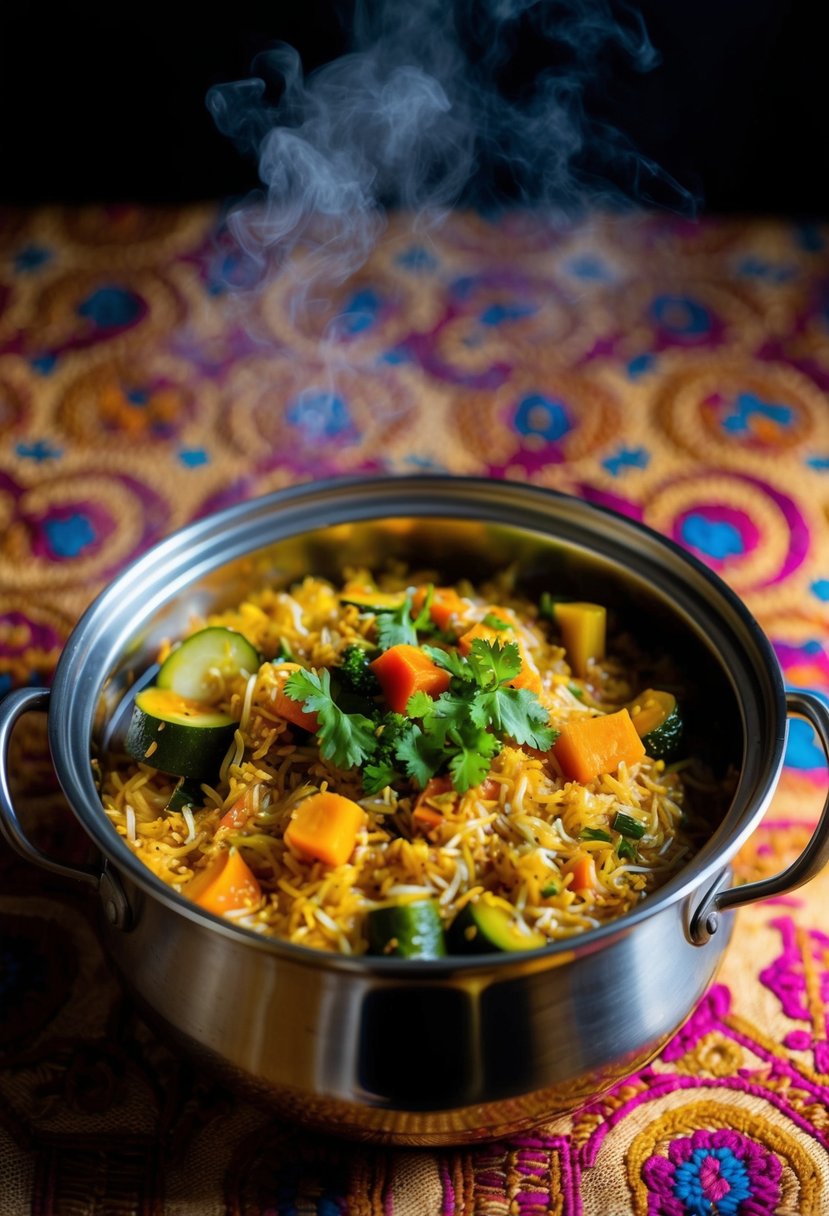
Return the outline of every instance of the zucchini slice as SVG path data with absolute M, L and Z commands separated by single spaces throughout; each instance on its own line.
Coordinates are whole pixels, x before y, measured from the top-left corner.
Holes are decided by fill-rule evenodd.
M 666 690 L 646 689 L 628 704 L 627 708 L 634 726 L 646 749 L 647 754 L 657 759 L 666 759 L 676 754 L 682 741 L 683 723 L 676 697 Z
M 208 700 L 215 685 L 215 672 L 224 677 L 254 674 L 260 667 L 262 659 L 255 647 L 240 632 L 220 626 L 211 626 L 192 634 L 173 649 L 160 668 L 156 683 L 159 688 L 170 690 L 192 700 Z
M 187 807 L 199 807 L 203 805 L 204 799 L 200 782 L 182 777 L 176 784 L 165 809 L 172 811 L 179 811 Z
M 500 906 L 479 899 L 467 904 L 457 916 L 450 929 L 449 942 L 453 953 L 515 952 L 536 949 L 548 944 L 547 936 L 521 926 L 517 919 Z
M 369 912 L 367 918 L 367 930 L 369 941 L 369 954 L 392 957 L 417 958 L 441 958 L 447 954 L 442 920 L 437 902 L 433 900 L 424 900 L 411 903 L 379 908 Z
M 396 611 L 403 605 L 406 599 L 406 592 L 385 593 L 377 591 L 369 592 L 355 592 L 345 593 L 340 596 L 340 602 L 344 605 L 352 605 L 357 607 L 363 612 L 376 614 L 386 612 Z
M 134 759 L 170 774 L 206 780 L 213 779 L 234 736 L 237 724 L 235 720 L 205 704 L 182 696 L 173 691 L 153 686 L 142 690 L 137 695 L 125 742 L 126 751 Z

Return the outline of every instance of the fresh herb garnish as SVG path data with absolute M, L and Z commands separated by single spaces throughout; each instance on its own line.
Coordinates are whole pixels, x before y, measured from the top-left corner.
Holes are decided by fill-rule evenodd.
M 587 827 L 582 830 L 580 834 L 580 839 L 591 841 L 600 841 L 608 843 L 612 843 L 612 838 L 609 832 L 603 829 Z
M 377 613 L 376 622 L 377 635 L 381 649 L 385 651 L 396 645 L 404 644 L 417 646 L 418 642 L 417 635 L 419 631 L 425 631 L 431 629 L 431 605 L 434 594 L 434 585 L 429 585 L 422 607 L 416 617 L 412 618 L 413 599 L 411 593 L 407 593 L 403 601 L 397 608 Z
M 505 739 L 546 751 L 553 745 L 558 733 L 548 725 L 548 712 L 531 690 L 508 687 L 521 668 L 521 657 L 517 645 L 474 639 L 468 658 L 455 652 L 426 647 L 425 652 L 453 676 L 450 688 L 434 701 L 426 692 L 417 692 L 408 700 L 406 715 L 387 714 L 379 725 L 361 713 L 346 713 L 333 701 L 328 670 L 295 672 L 285 683 L 285 692 L 307 710 L 318 714 L 320 753 L 340 768 L 362 767 L 365 792 L 374 793 L 400 779 L 400 769 L 422 789 L 439 772 L 449 771 L 454 788 L 461 793 L 483 781 Z M 377 618 L 400 617 L 398 610 Z
M 507 631 L 511 629 L 511 625 L 502 618 L 493 613 L 488 613 L 483 617 L 482 624 L 496 631 Z
M 377 749 L 376 724 L 363 714 L 345 712 L 332 700 L 329 669 L 323 668 L 319 672 L 304 670 L 293 673 L 285 682 L 284 691 L 291 699 L 301 702 L 305 711 L 317 713 L 319 725 L 317 732 L 321 755 L 343 769 L 361 766 Z
M 615 831 L 619 832 L 622 836 L 637 840 L 644 836 L 646 829 L 645 825 L 628 814 L 624 812 L 618 812 L 615 817 L 612 825 Z

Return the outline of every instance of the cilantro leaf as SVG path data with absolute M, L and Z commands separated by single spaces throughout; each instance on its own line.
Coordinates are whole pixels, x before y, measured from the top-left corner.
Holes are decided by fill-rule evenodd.
M 494 613 L 487 613 L 482 620 L 482 624 L 499 632 L 510 630 L 511 626 L 509 622 L 498 616 Z
M 462 748 L 453 755 L 449 762 L 449 769 L 454 787 L 459 793 L 463 793 L 470 788 L 480 784 L 487 776 L 490 766 L 490 758 L 476 751 L 466 748 Z
M 429 694 L 421 690 L 417 690 L 409 699 L 406 706 L 406 713 L 411 718 L 419 718 L 424 719 L 429 717 L 434 712 L 435 702 Z
M 494 692 L 484 695 L 488 704 L 492 724 L 497 731 L 504 734 L 519 744 L 525 744 L 546 752 L 552 745 L 558 734 L 548 725 L 549 713 L 530 690 L 498 687 Z
M 431 777 L 435 775 L 445 762 L 447 758 L 443 748 L 443 739 L 428 735 L 414 722 L 411 729 L 396 747 L 396 756 L 404 765 L 407 773 L 417 784 L 420 788 L 424 788 Z
M 410 595 L 406 595 L 404 601 L 398 608 L 378 613 L 376 619 L 376 627 L 379 644 L 383 650 L 389 649 L 393 646 L 402 644 L 417 645 L 417 632 L 411 616 L 412 600 Z
M 517 642 L 508 642 L 503 646 L 497 641 L 491 642 L 477 637 L 472 643 L 470 660 L 477 673 L 477 679 L 482 688 L 491 688 L 518 676 L 522 666 L 522 659 Z
M 292 699 L 302 703 L 303 710 L 317 713 L 319 723 L 317 733 L 321 755 L 334 763 L 336 767 L 345 769 L 360 766 L 376 751 L 377 743 L 374 723 L 367 717 L 358 713 L 345 713 L 333 700 L 330 687 L 330 673 L 325 667 L 318 672 L 304 670 L 293 673 L 284 684 L 284 691 Z
M 381 761 L 377 763 L 369 763 L 363 770 L 362 779 L 363 789 L 366 795 L 377 794 L 400 779 L 400 775 L 396 768 L 386 761 Z
M 475 677 L 472 669 L 466 659 L 456 651 L 447 651 L 437 647 L 423 646 L 423 650 L 432 661 L 458 679 L 465 681 L 474 681 Z

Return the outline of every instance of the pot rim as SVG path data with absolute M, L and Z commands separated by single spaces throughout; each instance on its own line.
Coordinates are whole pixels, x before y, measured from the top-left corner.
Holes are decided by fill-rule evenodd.
M 713 571 L 677 543 L 646 525 L 606 507 L 557 490 L 507 481 L 436 473 L 374 478 L 338 477 L 289 487 L 239 502 L 183 525 L 124 567 L 94 599 L 71 632 L 56 666 L 48 722 L 49 742 L 58 779 L 73 811 L 107 863 L 128 874 L 131 883 L 180 914 L 238 942 L 307 966 L 395 978 L 438 980 L 459 970 L 505 974 L 517 963 L 524 972 L 533 961 L 542 970 L 605 947 L 651 917 L 700 890 L 701 897 L 721 882 L 731 859 L 755 828 L 771 799 L 782 767 L 787 724 L 785 690 L 773 647 L 742 599 Z M 202 910 L 154 876 L 114 831 L 102 811 L 90 761 L 93 713 L 111 665 L 100 661 L 95 673 L 95 644 L 103 635 L 116 604 L 123 608 L 124 595 L 142 615 L 129 617 L 129 631 L 206 574 L 244 553 L 325 527 L 374 522 L 396 517 L 458 519 L 536 531 L 553 541 L 556 533 L 544 529 L 544 513 L 565 507 L 584 520 L 596 537 L 593 553 L 601 552 L 600 533 L 619 532 L 671 563 L 685 576 L 676 585 L 691 594 L 695 582 L 717 609 L 716 616 L 734 639 L 741 630 L 744 656 L 754 649 L 771 729 L 753 740 L 746 722 L 746 699 L 740 696 L 729 667 L 722 668 L 732 685 L 742 720 L 743 760 L 735 791 L 722 822 L 698 852 L 671 879 L 631 911 L 609 923 L 535 950 L 431 960 L 410 960 L 329 953 L 266 936 Z M 173 587 L 141 601 L 134 590 L 146 577 L 196 551 L 198 542 L 208 555 Z M 223 558 L 217 551 L 222 538 L 243 536 L 250 533 L 244 545 Z M 282 530 L 262 538 L 256 530 L 275 517 L 283 517 Z M 728 818 L 737 817 L 733 830 L 715 846 Z M 84 738 L 83 759 L 74 739 L 79 733 Z M 314 506 L 318 514 L 308 523 L 306 510 Z M 649 566 L 670 573 L 665 561 Z M 747 772 L 749 753 L 755 772 Z M 121 653 L 113 643 L 109 653 Z

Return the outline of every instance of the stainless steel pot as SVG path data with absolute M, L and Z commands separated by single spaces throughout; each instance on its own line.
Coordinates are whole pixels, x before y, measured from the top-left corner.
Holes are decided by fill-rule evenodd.
M 773 650 L 742 602 L 698 561 L 650 530 L 577 499 L 508 482 L 426 477 L 361 482 L 344 480 L 293 489 L 231 508 L 177 532 L 126 569 L 89 608 L 67 642 L 51 688 L 14 692 L 0 704 L 0 819 L 10 843 L 37 864 L 94 885 L 100 891 L 106 947 L 136 998 L 190 1051 L 309 1125 L 377 1141 L 416 1144 L 458 1143 L 511 1133 L 584 1102 L 648 1059 L 675 1032 L 709 984 L 725 950 L 733 922 L 721 912 L 792 889 L 816 874 L 829 857 L 829 803 L 803 855 L 780 875 L 740 887 L 729 886 L 731 859 L 766 811 L 782 766 L 788 712 L 810 720 L 829 755 L 829 712 L 809 693 L 785 694 Z M 611 604 L 616 625 L 638 636 L 650 653 L 671 654 L 692 689 L 687 709 L 694 745 L 718 771 L 737 770 L 736 788 L 701 850 L 665 887 L 611 926 L 530 954 L 410 962 L 325 955 L 246 932 L 193 906 L 156 880 L 113 832 L 101 809 L 90 758 L 106 747 L 128 687 L 147 667 L 161 638 L 183 630 L 192 611 L 236 602 L 251 586 L 288 582 L 306 572 L 336 575 L 344 564 L 376 565 L 388 556 L 437 570 L 449 581 L 464 573 L 479 579 L 511 562 L 521 586 L 534 595 L 545 589 Z M 61 787 L 102 859 L 84 870 L 44 854 L 29 840 L 15 811 L 9 788 L 8 744 L 16 719 L 33 709 L 47 709 L 50 750 Z

